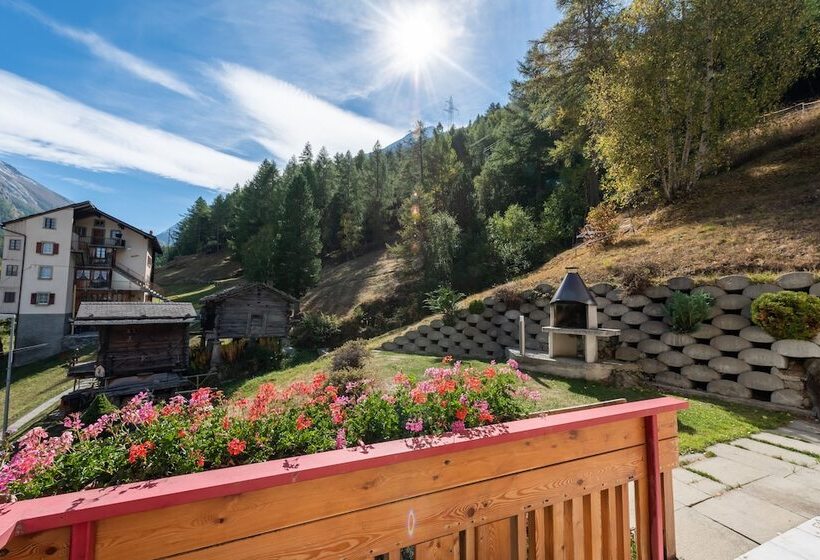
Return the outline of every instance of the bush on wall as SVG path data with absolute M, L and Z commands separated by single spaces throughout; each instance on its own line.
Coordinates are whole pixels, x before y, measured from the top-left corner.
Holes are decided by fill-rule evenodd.
M 670 319 L 672 331 L 680 333 L 688 333 L 694 331 L 699 323 L 706 319 L 713 301 L 712 295 L 702 292 L 689 295 L 678 291 L 672 294 L 665 307 L 665 310 Z
M 752 302 L 752 321 L 774 337 L 780 339 L 787 339 L 808 340 L 820 332 L 820 298 L 803 292 L 782 291 L 774 293 L 764 293 Z

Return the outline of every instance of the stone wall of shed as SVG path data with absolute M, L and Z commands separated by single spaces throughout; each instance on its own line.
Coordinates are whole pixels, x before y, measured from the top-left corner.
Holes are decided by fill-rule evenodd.
M 599 327 L 622 329 L 614 355 L 617 360 L 637 363 L 648 378 L 659 384 L 700 391 L 728 397 L 769 402 L 787 407 L 812 408 L 805 386 L 807 370 L 820 368 L 820 335 L 811 341 L 776 340 L 750 321 L 751 302 L 762 293 L 784 290 L 804 291 L 820 297 L 820 279 L 808 271 L 782 274 L 774 283 L 753 283 L 747 276 L 735 275 L 723 277 L 708 285 L 697 285 L 693 279 L 686 277 L 671 278 L 663 285 L 651 286 L 642 293 L 629 295 L 614 285 L 601 283 L 590 286 L 597 302 Z M 450 355 L 462 358 L 503 360 L 505 348 L 519 346 L 519 317 L 525 317 L 526 350 L 547 351 L 547 336 L 540 328 L 549 324 L 549 300 L 555 289 L 551 285 L 543 284 L 520 294 L 522 302 L 518 309 L 507 309 L 506 304 L 494 297 L 484 298 L 486 309 L 480 316 L 461 310 L 455 325 L 448 326 L 438 319 L 410 330 L 383 345 L 384 350 L 439 356 Z M 710 293 L 715 299 L 709 318 L 692 334 L 671 333 L 663 306 L 675 290 L 687 293 L 702 291 Z

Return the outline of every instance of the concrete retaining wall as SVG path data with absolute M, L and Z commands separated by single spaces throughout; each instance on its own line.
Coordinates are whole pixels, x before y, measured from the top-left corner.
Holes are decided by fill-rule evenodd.
M 600 327 L 622 329 L 615 358 L 625 362 L 637 363 L 646 376 L 658 383 L 685 389 L 699 390 L 722 396 L 769 402 L 789 407 L 812 408 L 805 386 L 807 368 L 820 364 L 820 335 L 812 341 L 776 340 L 750 321 L 751 302 L 763 293 L 784 290 L 804 291 L 820 297 L 820 281 L 810 272 L 795 272 L 781 275 L 774 283 L 753 283 L 747 276 L 735 275 L 723 277 L 709 285 L 697 285 L 693 279 L 686 277 L 671 278 L 663 285 L 650 287 L 641 294 L 628 294 L 614 285 L 601 283 L 589 286 L 596 298 Z M 506 304 L 493 297 L 484 298 L 486 309 L 482 315 L 471 315 L 465 310 L 460 311 L 455 325 L 447 326 L 439 319 L 410 330 L 382 346 L 386 350 L 430 355 L 503 360 L 505 347 L 517 347 L 519 343 L 519 316 L 525 316 L 527 350 L 547 350 L 547 336 L 540 328 L 549 324 L 549 300 L 555 288 L 542 284 L 532 290 L 522 292 L 519 309 L 508 309 Z M 674 291 L 691 292 L 708 291 L 715 299 L 708 319 L 692 334 L 671 333 L 663 306 Z

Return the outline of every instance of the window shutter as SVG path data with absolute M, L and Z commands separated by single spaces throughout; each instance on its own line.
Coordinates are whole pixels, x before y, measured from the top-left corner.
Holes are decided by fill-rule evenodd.
M 53 293 L 49 293 L 49 305 L 53 305 L 55 302 L 55 294 Z
M 57 255 L 59 252 L 59 243 L 53 243 L 53 255 Z
M 42 254 L 42 242 L 37 242 L 36 245 L 36 253 L 41 254 Z
M 36 293 L 32 293 L 30 299 L 30 303 L 34 305 L 35 304 L 37 303 L 37 297 Z

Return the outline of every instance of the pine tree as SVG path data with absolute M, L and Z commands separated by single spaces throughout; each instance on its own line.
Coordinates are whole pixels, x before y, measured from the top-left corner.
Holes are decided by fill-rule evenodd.
M 303 176 L 296 174 L 289 181 L 284 202 L 281 223 L 277 238 L 272 240 L 274 253 L 273 276 L 270 280 L 275 286 L 297 297 L 301 296 L 318 281 L 321 264 L 320 256 L 321 244 L 318 213 L 314 207 L 311 193 Z

